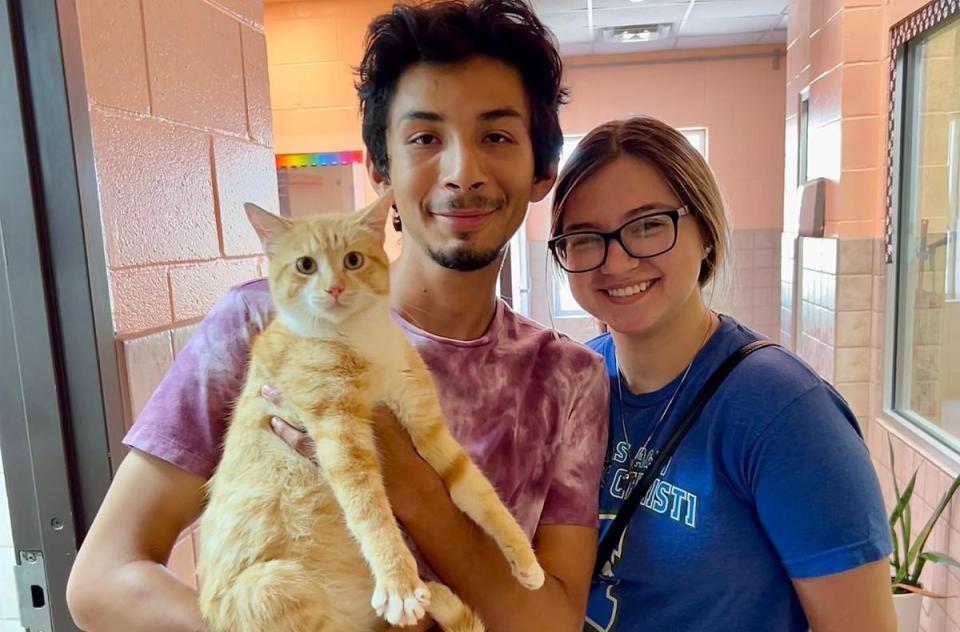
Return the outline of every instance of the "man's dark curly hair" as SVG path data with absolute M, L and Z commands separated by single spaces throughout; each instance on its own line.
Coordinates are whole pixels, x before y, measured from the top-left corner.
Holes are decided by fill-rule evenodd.
M 395 5 L 391 12 L 378 16 L 369 26 L 364 57 L 358 70 L 359 78 L 357 88 L 361 103 L 363 139 L 376 169 L 385 177 L 390 173 L 386 139 L 389 110 L 399 77 L 410 67 L 421 62 L 450 63 L 463 62 L 474 56 L 484 56 L 504 62 L 519 71 L 527 94 L 530 111 L 530 134 L 534 157 L 535 178 L 546 178 L 560 156 L 563 140 L 558 118 L 558 107 L 566 102 L 567 90 L 561 86 L 562 64 L 553 35 L 548 31 L 525 0 L 436 0 L 419 6 Z

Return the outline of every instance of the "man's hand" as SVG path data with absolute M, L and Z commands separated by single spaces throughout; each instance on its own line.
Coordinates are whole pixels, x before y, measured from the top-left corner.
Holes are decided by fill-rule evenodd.
M 279 416 L 272 416 L 271 421 L 271 426 L 274 432 L 289 445 L 302 455 L 312 460 L 316 460 L 314 443 L 308 434 L 299 430 Z M 261 396 L 277 409 L 283 410 L 284 406 L 281 394 L 269 385 L 264 385 L 260 392 Z
M 387 406 L 378 406 L 373 412 L 372 419 L 375 429 L 383 476 L 391 506 L 402 523 L 404 514 L 415 509 L 423 487 L 442 485 L 442 481 L 417 452 L 407 432 Z M 272 416 L 271 428 L 281 439 L 305 457 L 315 460 L 314 442 L 311 438 L 279 416 Z M 284 410 L 283 396 L 268 384 L 261 388 L 261 395 L 278 410 Z

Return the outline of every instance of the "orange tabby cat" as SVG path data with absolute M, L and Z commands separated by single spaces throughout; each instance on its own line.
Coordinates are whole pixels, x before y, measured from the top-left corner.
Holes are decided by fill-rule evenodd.
M 413 625 L 428 613 L 447 632 L 482 632 L 480 620 L 444 585 L 424 585 L 387 500 L 378 462 L 371 411 L 379 403 L 387 404 L 408 431 L 419 454 L 442 476 L 455 503 L 497 542 L 521 583 L 532 590 L 541 587 L 545 577 L 529 542 L 492 487 L 448 431 L 430 375 L 421 358 L 391 318 L 388 305 L 388 258 L 382 247 L 386 217 L 392 201 L 390 194 L 354 215 L 323 216 L 308 222 L 289 222 L 248 203 L 246 212 L 261 238 L 269 261 L 269 280 L 276 316 L 253 344 L 247 380 L 227 431 L 222 461 L 208 485 L 209 502 L 200 524 L 201 542 L 198 564 L 201 612 L 213 632 L 377 632 L 393 625 Z M 273 412 L 258 391 L 267 382 L 283 393 L 291 420 L 297 420 L 316 443 L 316 464 L 300 456 L 272 432 L 268 423 Z

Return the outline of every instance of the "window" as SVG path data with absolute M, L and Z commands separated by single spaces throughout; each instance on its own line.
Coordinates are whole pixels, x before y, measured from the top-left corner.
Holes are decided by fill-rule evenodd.
M 580 306 L 573 296 L 565 277 L 565 273 L 559 271 L 555 271 L 550 274 L 555 278 L 554 287 L 554 298 L 553 311 L 555 316 L 561 318 L 584 318 L 589 316 Z
M 524 316 L 530 317 L 531 313 L 530 300 L 530 291 L 528 263 L 529 259 L 526 232 L 526 224 L 524 221 L 509 242 L 508 259 L 504 264 L 504 268 L 509 267 L 510 271 L 512 307 L 516 312 Z M 502 274 L 498 279 L 497 294 L 501 295 L 499 285 Z
M 579 305 L 574 298 L 566 280 L 566 274 L 558 269 L 554 265 L 550 265 L 548 270 L 551 309 L 554 317 L 561 318 L 584 318 L 589 316 Z M 578 143 L 584 135 L 565 136 L 558 167 L 558 174 L 563 167 Z M 551 256 L 548 251 L 547 256 Z
M 707 135 L 707 128 L 678 128 L 679 130 L 702 156 L 706 159 L 708 154 Z
M 948 128 L 947 180 L 948 192 L 948 207 L 950 219 L 946 236 L 946 254 L 947 264 L 946 275 L 945 300 L 949 302 L 960 302 L 960 255 L 957 251 L 958 221 L 960 214 L 960 161 L 960 116 L 955 115 L 950 117 Z
M 551 306 L 554 317 L 561 318 L 590 318 L 589 314 L 581 308 L 574 298 L 566 280 L 566 274 L 558 270 L 556 274 L 550 273 L 550 282 Z M 707 158 L 708 144 L 708 137 L 707 128 L 701 127 L 694 128 L 677 128 L 701 155 Z M 584 135 L 565 136 L 558 169 L 561 170 L 576 146 Z
M 957 248 L 958 219 L 960 215 L 960 47 L 960 18 L 950 20 L 906 43 L 902 59 L 901 150 L 895 292 L 895 342 L 892 398 L 894 410 L 960 449 L 960 296 L 957 289 L 960 271 Z
M 808 181 L 808 155 L 809 133 L 809 89 L 805 89 L 800 95 L 798 129 L 798 168 L 797 183 L 799 187 Z

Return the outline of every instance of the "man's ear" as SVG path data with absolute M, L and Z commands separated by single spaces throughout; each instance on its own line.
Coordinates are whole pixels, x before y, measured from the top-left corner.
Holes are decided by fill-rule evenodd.
M 555 163 L 550 165 L 544 177 L 535 179 L 533 185 L 531 196 L 531 202 L 539 202 L 547 196 L 553 188 L 556 183 L 557 177 L 557 164 Z
M 371 182 L 374 188 L 379 195 L 383 196 L 390 185 L 390 181 L 388 175 L 381 173 L 379 169 L 375 166 L 368 151 L 365 157 L 365 165 Z

